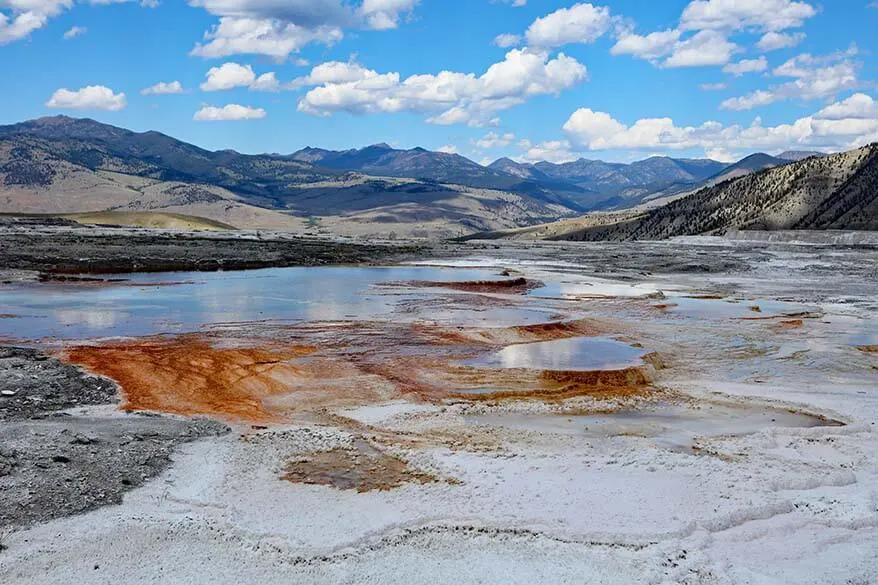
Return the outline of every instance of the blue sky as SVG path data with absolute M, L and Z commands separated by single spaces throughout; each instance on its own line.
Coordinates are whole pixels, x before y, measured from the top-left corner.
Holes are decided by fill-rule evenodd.
M 455 151 L 481 162 L 505 156 L 523 160 L 591 158 L 631 160 L 656 154 L 733 159 L 755 151 L 840 150 L 878 140 L 878 4 L 869 0 L 835 0 L 821 4 L 807 0 L 624 0 L 591 3 L 545 0 L 0 0 L 0 124 L 59 113 L 87 117 L 139 131 L 157 130 L 210 149 L 232 148 L 244 152 L 291 152 L 307 145 L 338 149 L 378 143 Z

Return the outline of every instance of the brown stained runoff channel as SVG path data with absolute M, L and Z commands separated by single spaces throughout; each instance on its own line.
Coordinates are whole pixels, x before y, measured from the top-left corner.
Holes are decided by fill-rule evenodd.
M 212 416 L 228 421 L 271 423 L 289 421 L 301 413 L 373 403 L 403 397 L 440 403 L 449 398 L 477 400 L 522 399 L 557 400 L 577 395 L 610 396 L 644 394 L 650 391 L 650 377 L 644 362 L 626 368 L 575 370 L 544 367 L 511 369 L 468 366 L 463 360 L 488 356 L 510 344 L 537 347 L 539 340 L 589 339 L 580 336 L 598 333 L 602 326 L 584 320 L 505 328 L 443 328 L 434 326 L 385 323 L 350 323 L 341 328 L 334 323 L 293 326 L 249 325 L 242 339 L 243 331 L 224 331 L 223 336 L 196 334 L 69 347 L 64 353 L 65 359 L 118 382 L 122 390 L 124 409 Z M 264 326 L 263 337 L 255 336 Z
M 279 417 L 265 408 L 263 402 L 268 397 L 288 392 L 291 381 L 302 375 L 302 370 L 291 360 L 312 354 L 314 347 L 296 346 L 280 349 L 245 347 L 226 348 L 214 346 L 208 341 L 193 334 L 170 339 L 158 339 L 122 344 L 71 347 L 65 353 L 66 360 L 84 366 L 93 372 L 114 379 L 123 389 L 123 409 L 165 412 L 186 415 L 205 415 L 249 421 L 275 421 Z

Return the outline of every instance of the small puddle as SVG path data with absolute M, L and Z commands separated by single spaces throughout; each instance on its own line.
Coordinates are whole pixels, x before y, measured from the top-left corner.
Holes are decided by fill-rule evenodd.
M 808 414 L 781 409 L 757 407 L 751 408 L 728 404 L 713 403 L 696 408 L 675 404 L 662 404 L 642 410 L 624 410 L 608 414 L 583 415 L 521 414 L 489 414 L 466 416 L 467 423 L 540 433 L 581 436 L 588 438 L 601 439 L 624 436 L 634 436 L 652 439 L 656 445 L 676 451 L 691 453 L 698 437 L 710 437 L 746 435 L 770 428 L 809 428 L 823 426 L 843 426 L 839 422 Z
M 510 345 L 490 355 L 465 362 L 468 366 L 511 369 L 526 369 L 547 371 L 573 371 L 616 370 L 642 365 L 641 358 L 647 353 L 641 349 L 606 337 L 579 337 L 532 343 Z

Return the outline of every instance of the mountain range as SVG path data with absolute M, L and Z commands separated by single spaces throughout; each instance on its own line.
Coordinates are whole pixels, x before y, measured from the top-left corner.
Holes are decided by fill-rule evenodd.
M 762 156 L 750 157 L 726 173 L 732 177 L 657 207 L 633 209 L 622 212 L 596 214 L 505 232 L 476 235 L 472 238 L 507 238 L 593 241 L 616 240 L 654 240 L 687 235 L 716 235 L 735 230 L 878 230 L 878 143 L 850 151 L 826 156 L 809 156 L 782 166 L 774 166 Z M 741 169 L 761 169 L 736 177 Z
M 8 213 L 93 214 L 97 212 L 187 214 L 238 227 L 324 231 L 337 234 L 360 235 L 447 237 L 530 226 L 581 215 L 591 210 L 630 209 L 648 201 L 655 205 L 762 170 L 813 160 L 820 153 L 790 152 L 775 156 L 756 154 L 730 165 L 713 160 L 653 157 L 627 164 L 585 159 L 564 163 L 520 163 L 504 157 L 485 167 L 460 155 L 417 148 L 400 150 L 383 143 L 341 152 L 309 147 L 290 154 L 245 155 L 231 150 L 209 151 L 157 132 L 138 133 L 91 120 L 56 116 L 0 127 L 0 211 Z

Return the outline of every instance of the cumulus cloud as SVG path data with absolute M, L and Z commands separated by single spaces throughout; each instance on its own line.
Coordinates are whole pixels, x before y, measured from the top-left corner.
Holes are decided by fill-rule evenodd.
M 811 18 L 817 14 L 817 10 L 807 2 L 788 0 L 694 0 L 687 5 L 682 14 L 679 26 L 684 30 L 739 30 L 747 28 L 756 28 L 768 31 L 779 31 L 791 28 L 801 27 L 807 19 Z
M 73 7 L 75 0 L 0 0 L 0 45 L 9 43 L 26 38 L 35 31 L 45 26 L 50 19 Z M 74 26 L 64 34 L 64 39 L 71 39 L 86 32 L 85 28 Z M 126 2 L 130 0 L 81 0 L 94 5 L 106 5 Z M 144 0 L 141 5 L 150 6 L 151 0 Z
M 670 68 L 713 66 L 726 65 L 734 54 L 740 50 L 739 46 L 729 40 L 723 31 L 705 30 L 683 38 L 683 31 L 675 28 L 642 35 L 636 34 L 629 25 L 619 27 L 616 33 L 617 41 L 610 51 L 614 55 L 627 55 L 646 60 L 659 67 Z
M 766 58 L 763 56 L 756 59 L 747 59 L 726 65 L 723 69 L 724 72 L 729 73 L 737 77 L 739 77 L 747 73 L 764 71 L 768 69 L 768 63 Z
M 27 37 L 33 32 L 45 26 L 49 19 L 72 7 L 74 0 L 0 0 L 0 45 L 10 43 Z M 8 12 L 3 10 L 8 8 Z
M 723 109 L 739 111 L 749 110 L 774 103 L 778 98 L 774 93 L 764 90 L 757 90 L 745 95 L 727 99 L 722 102 L 720 106 Z
M 512 143 L 515 139 L 515 135 L 512 133 L 499 134 L 494 132 L 489 132 L 486 135 L 479 139 L 474 141 L 474 144 L 480 148 L 486 149 L 503 148 Z
M 710 30 L 704 30 L 687 39 L 676 43 L 670 56 L 662 62 L 663 67 L 672 68 L 710 66 L 724 65 L 729 62 L 733 54 L 739 50 L 739 46 L 728 40 L 723 33 Z
M 760 50 L 766 52 L 787 48 L 791 48 L 800 44 L 806 37 L 805 33 L 788 33 L 768 32 L 761 37 L 755 46 Z
M 772 71 L 774 76 L 792 78 L 792 81 L 773 86 L 767 90 L 759 90 L 743 96 L 728 99 L 721 104 L 721 108 L 731 110 L 747 110 L 772 103 L 794 99 L 807 100 L 821 99 L 834 97 L 843 91 L 859 88 L 860 83 L 857 74 L 858 64 L 850 60 L 856 53 L 856 47 L 847 51 L 819 57 L 804 53 L 790 59 Z
M 616 21 L 616 43 L 610 51 L 615 55 L 629 55 L 646 60 L 661 67 L 725 66 L 741 48 L 728 37 L 743 31 L 763 31 L 763 35 L 757 43 L 757 48 L 764 52 L 797 45 L 804 37 L 804 33 L 783 33 L 779 31 L 801 26 L 818 12 L 808 2 L 789 0 L 692 0 L 684 9 L 677 27 L 644 35 L 635 34 L 633 21 L 620 19 Z
M 227 62 L 220 66 L 211 68 L 206 75 L 206 79 L 200 86 L 201 90 L 206 92 L 227 90 L 239 87 L 247 87 L 254 91 L 277 91 L 282 87 L 274 72 L 270 72 L 257 76 L 250 65 L 242 65 L 232 62 Z
M 429 113 L 428 122 L 441 125 L 466 124 L 475 126 L 496 124 L 495 113 L 523 103 L 531 96 L 559 93 L 587 79 L 586 66 L 562 53 L 551 59 L 546 52 L 527 49 L 513 49 L 507 53 L 503 61 L 493 64 L 481 75 L 448 71 L 432 74 L 413 75 L 404 79 L 396 72 L 380 73 L 355 63 L 330 62 L 316 66 L 308 76 L 295 81 L 294 85 L 314 86 L 299 101 L 298 110 L 317 115 L 330 115 L 337 112 L 363 114 L 405 112 Z
M 62 35 L 65 40 L 69 40 L 79 36 L 84 35 L 87 31 L 87 27 L 73 26 Z
M 571 43 L 591 43 L 601 37 L 609 29 L 611 22 L 610 12 L 608 8 L 594 5 L 589 3 L 580 3 L 567 8 L 563 8 L 535 20 L 526 31 L 525 36 L 529 45 L 537 47 L 556 47 Z
M 708 121 L 699 126 L 677 126 L 671 118 L 646 118 L 627 125 L 613 118 L 610 114 L 582 108 L 573 113 L 562 128 L 568 139 L 568 148 L 591 150 L 609 150 L 613 149 L 649 151 L 696 149 L 723 151 L 782 150 L 794 148 L 833 149 L 853 147 L 865 144 L 878 129 L 878 103 L 867 94 L 856 94 L 846 100 L 832 104 L 812 115 L 799 119 L 792 123 L 765 127 L 757 117 L 750 126 L 733 125 L 727 126 L 715 121 Z
M 816 116 L 821 119 L 832 120 L 857 119 L 878 119 L 878 102 L 868 95 L 863 93 L 856 93 L 843 101 L 834 103 L 820 110 Z
M 418 2 L 418 0 L 364 0 L 359 10 L 366 20 L 370 28 L 377 30 L 384 30 L 398 27 L 399 19 L 402 14 L 410 12 Z
M 61 109 L 118 111 L 126 107 L 127 101 L 124 93 L 115 93 L 109 87 L 99 86 L 88 86 L 75 91 L 64 88 L 58 89 L 45 104 L 48 108 Z
M 503 48 L 507 48 L 519 45 L 523 39 L 518 35 L 507 33 L 497 35 L 492 42 L 497 46 Z
M 191 50 L 190 55 L 208 58 L 218 58 L 241 54 L 262 54 L 281 60 L 308 44 L 316 42 L 331 46 L 343 38 L 342 28 L 327 25 L 311 28 L 277 20 L 224 17 L 205 35 L 205 43 L 199 43 Z
M 225 121 L 244 120 L 261 119 L 266 117 L 266 111 L 261 108 L 255 108 L 234 104 L 229 104 L 222 107 L 218 107 L 205 105 L 194 114 L 193 119 L 199 121 Z
M 611 49 L 611 55 L 630 55 L 650 61 L 655 61 L 673 52 L 680 39 L 681 31 L 674 29 L 663 31 L 657 31 L 644 36 L 638 35 L 631 30 L 622 30 L 618 36 L 617 42 Z
M 219 18 L 219 22 L 205 34 L 205 42 L 197 44 L 190 54 L 207 58 L 217 58 L 240 54 L 262 54 L 281 60 L 311 43 L 331 45 L 343 39 L 345 28 L 360 27 L 382 30 L 397 27 L 402 16 L 413 10 L 419 0 L 364 0 L 358 5 L 338 0 L 189 0 L 190 5 L 202 8 Z
M 705 83 L 700 85 L 700 89 L 704 91 L 718 91 L 723 90 L 727 88 L 727 84 L 722 82 L 715 83 Z
M 449 154 L 458 154 L 459 152 L 457 145 L 447 144 L 436 149 L 437 153 L 438 152 Z
M 574 161 L 580 157 L 572 151 L 572 146 L 567 140 L 561 140 L 549 141 L 533 144 L 526 140 L 522 140 L 517 146 L 524 149 L 524 154 L 519 158 L 525 162 L 536 162 L 545 161 L 558 164 Z
M 155 95 L 178 94 L 186 93 L 182 85 L 179 81 L 172 81 L 170 82 L 159 82 L 140 91 L 142 95 Z

